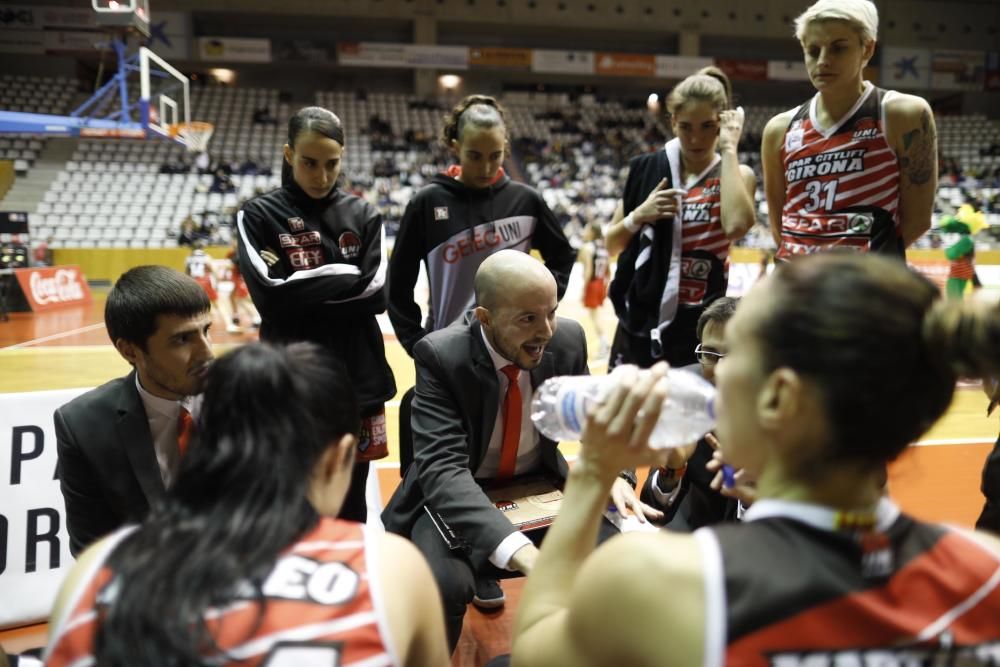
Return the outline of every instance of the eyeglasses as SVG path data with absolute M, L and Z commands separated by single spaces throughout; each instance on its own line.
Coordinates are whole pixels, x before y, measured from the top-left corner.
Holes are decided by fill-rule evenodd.
M 700 344 L 695 347 L 695 354 L 699 363 L 710 366 L 718 363 L 726 354 L 703 349 L 702 345 Z

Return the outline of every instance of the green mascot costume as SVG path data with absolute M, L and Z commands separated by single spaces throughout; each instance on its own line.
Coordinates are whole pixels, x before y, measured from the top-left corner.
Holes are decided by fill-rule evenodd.
M 985 226 L 984 213 L 975 211 L 971 204 L 962 205 L 954 216 L 948 216 L 942 219 L 939 228 L 943 232 L 960 234 L 959 240 L 945 250 L 945 254 L 950 263 L 950 268 L 946 286 L 946 292 L 949 299 L 962 299 L 968 283 L 975 277 L 975 247 L 972 237 Z

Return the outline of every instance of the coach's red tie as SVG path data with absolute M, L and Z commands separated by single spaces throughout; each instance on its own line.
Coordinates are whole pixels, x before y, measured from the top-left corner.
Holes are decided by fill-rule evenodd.
M 193 420 L 191 414 L 185 407 L 181 406 L 179 411 L 177 427 L 178 441 L 178 450 L 180 460 L 184 457 L 189 444 L 193 427 Z
M 512 364 L 500 369 L 509 379 L 508 387 L 503 404 L 503 441 L 497 479 L 508 479 L 514 476 L 521 430 L 522 410 L 522 398 L 518 380 L 520 371 L 516 365 Z

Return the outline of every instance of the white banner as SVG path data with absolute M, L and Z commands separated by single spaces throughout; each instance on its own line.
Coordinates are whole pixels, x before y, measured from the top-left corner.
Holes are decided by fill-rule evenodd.
M 659 78 L 682 79 L 704 68 L 714 64 L 714 59 L 707 57 L 681 56 L 674 55 L 656 55 L 655 60 L 655 76 Z
M 269 39 L 255 38 L 206 37 L 200 37 L 198 41 L 198 54 L 200 60 L 209 62 L 271 62 L 271 43 Z
M 356 42 L 354 43 L 339 43 L 337 47 L 338 63 L 342 65 L 376 67 L 400 67 L 463 70 L 468 69 L 469 52 L 466 46 L 440 46 L 371 42 Z
M 579 74 L 594 74 L 595 70 L 593 51 L 576 51 L 556 50 L 534 49 L 532 53 L 532 61 L 531 70 L 535 72 Z
M 408 45 L 406 49 L 407 65 L 415 68 L 452 69 L 464 70 L 468 68 L 469 55 L 467 46 L 440 46 L 418 45 Z
M 53 413 L 59 407 L 89 389 L 64 390 L 9 394 L 0 394 L 0 628 L 18 626 L 47 619 L 59 587 L 72 563 L 65 521 L 65 508 L 58 481 L 55 477 L 57 458 Z
M 931 77 L 931 53 L 930 49 L 893 47 L 882 47 L 881 62 L 880 86 L 887 89 L 917 89 L 922 90 L 930 87 Z
M 768 79 L 773 80 L 802 81 L 808 81 L 809 77 L 803 61 L 790 61 L 772 60 L 768 61 L 767 74 Z

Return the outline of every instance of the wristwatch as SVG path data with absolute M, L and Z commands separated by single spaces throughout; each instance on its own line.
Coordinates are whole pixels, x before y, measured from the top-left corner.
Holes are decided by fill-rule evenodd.
M 638 480 L 637 475 L 635 471 L 630 469 L 625 469 L 620 472 L 617 476 L 628 482 L 633 489 L 634 490 L 637 486 Z

